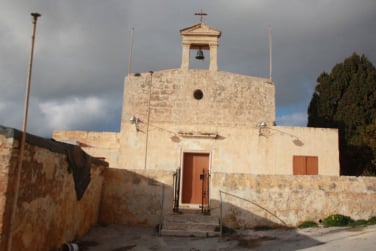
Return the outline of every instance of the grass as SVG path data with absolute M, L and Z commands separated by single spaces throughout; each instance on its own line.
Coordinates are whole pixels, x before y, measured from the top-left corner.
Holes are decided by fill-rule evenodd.
M 348 224 L 353 227 L 364 226 L 365 226 L 369 225 L 367 220 L 361 219 L 354 221 L 352 223 Z
M 376 216 L 371 217 L 367 220 L 364 219 L 354 220 L 351 217 L 339 214 L 334 214 L 329 216 L 322 221 L 323 226 L 326 227 L 332 227 L 345 226 L 356 227 L 372 225 L 376 225 Z M 318 227 L 318 224 L 314 221 L 305 221 L 296 227 L 301 228 L 307 228 Z
M 304 222 L 299 225 L 298 224 L 298 228 L 307 228 L 318 227 L 318 224 L 316 222 L 312 221 L 306 221 Z
M 324 219 L 322 222 L 325 227 L 329 227 L 344 226 L 348 226 L 355 221 L 350 218 L 352 217 L 342 215 L 340 214 L 334 214 Z
M 368 225 L 376 225 L 376 216 L 374 216 L 370 218 L 368 220 Z

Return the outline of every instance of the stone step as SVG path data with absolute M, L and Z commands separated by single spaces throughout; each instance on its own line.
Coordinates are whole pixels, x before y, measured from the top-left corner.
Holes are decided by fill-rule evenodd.
M 218 226 L 219 222 L 218 217 L 214 216 L 198 214 L 169 214 L 164 216 L 164 222 L 169 222 L 188 223 L 198 223 L 217 224 Z
M 163 228 L 165 229 L 182 230 L 186 230 L 205 231 L 215 231 L 216 227 L 218 227 L 218 222 L 217 224 L 205 223 L 199 223 L 185 222 L 187 223 L 178 222 L 164 221 Z
M 162 229 L 161 231 L 161 235 L 164 236 L 186 237 L 215 237 L 220 236 L 220 232 L 212 231 L 196 231 L 180 230 Z
M 218 218 L 214 216 L 198 214 L 194 213 L 176 213 L 170 214 L 164 216 L 163 226 L 162 227 L 161 234 L 165 236 L 178 236 L 187 237 L 191 236 L 200 237 L 206 237 L 219 236 L 221 232 L 215 232 L 216 228 L 219 228 L 219 222 Z

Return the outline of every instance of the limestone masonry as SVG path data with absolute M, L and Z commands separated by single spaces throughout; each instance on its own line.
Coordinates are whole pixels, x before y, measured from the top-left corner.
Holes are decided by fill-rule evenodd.
M 131 73 L 125 77 L 121 125 L 120 133 L 67 131 L 55 131 L 53 136 L 55 140 L 75 143 L 94 156 L 102 158 L 109 162 L 110 169 L 106 169 L 103 194 L 101 221 L 108 223 L 140 224 L 151 225 L 158 223 L 161 213 L 167 214 L 175 210 L 185 209 L 198 210 L 204 209 L 214 215 L 219 216 L 218 205 L 220 191 L 231 192 L 248 199 L 254 198 L 257 203 L 278 215 L 287 224 L 293 224 L 311 217 L 323 217 L 327 209 L 326 204 L 315 205 L 313 211 L 305 209 L 298 213 L 294 205 L 303 204 L 304 194 L 309 190 L 290 189 L 288 184 L 298 182 L 313 182 L 319 184 L 322 176 L 339 178 L 338 133 L 337 129 L 292 127 L 275 126 L 275 85 L 271 79 L 248 76 L 218 70 L 217 58 L 219 46 L 220 31 L 201 22 L 180 31 L 182 38 L 182 63 L 180 68 L 153 72 Z M 236 202 L 227 202 L 224 211 L 224 223 L 239 226 L 250 226 L 264 223 L 279 224 L 280 220 L 256 209 Z M 200 51 L 198 58 L 208 60 L 208 69 L 191 69 L 191 51 Z M 273 187 L 260 185 L 270 178 L 280 185 Z M 286 193 L 281 191 L 280 197 L 273 195 L 279 186 L 286 187 Z M 159 207 L 164 200 L 163 209 Z M 317 198 L 315 192 L 312 198 Z M 242 182 L 236 182 L 241 178 Z

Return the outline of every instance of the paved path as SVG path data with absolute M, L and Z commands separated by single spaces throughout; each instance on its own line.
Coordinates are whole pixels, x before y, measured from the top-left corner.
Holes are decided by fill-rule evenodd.
M 165 251 L 219 251 L 232 250 L 236 251 L 253 250 L 258 251 L 289 250 L 320 250 L 351 251 L 355 250 L 364 251 L 372 251 L 376 250 L 376 226 L 351 228 L 322 228 L 298 229 L 278 229 L 265 231 L 243 230 L 238 231 L 234 234 L 220 238 L 168 237 L 160 237 L 152 228 L 133 228 L 117 225 L 112 225 L 105 227 L 96 227 L 90 230 L 89 233 L 79 240 L 80 251 Z

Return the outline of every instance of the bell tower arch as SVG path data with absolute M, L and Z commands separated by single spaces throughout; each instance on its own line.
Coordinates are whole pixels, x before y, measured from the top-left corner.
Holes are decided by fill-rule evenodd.
M 218 70 L 217 58 L 217 54 L 219 39 L 221 35 L 221 31 L 220 31 L 205 24 L 202 20 L 202 15 L 206 14 L 201 12 L 197 15 L 201 15 L 200 23 L 194 25 L 180 30 L 180 34 L 182 37 L 182 60 L 181 69 L 185 70 L 189 70 L 190 54 L 190 50 L 195 50 L 200 51 L 195 59 L 203 59 L 201 56 L 201 52 L 209 51 L 209 70 L 214 71 Z

